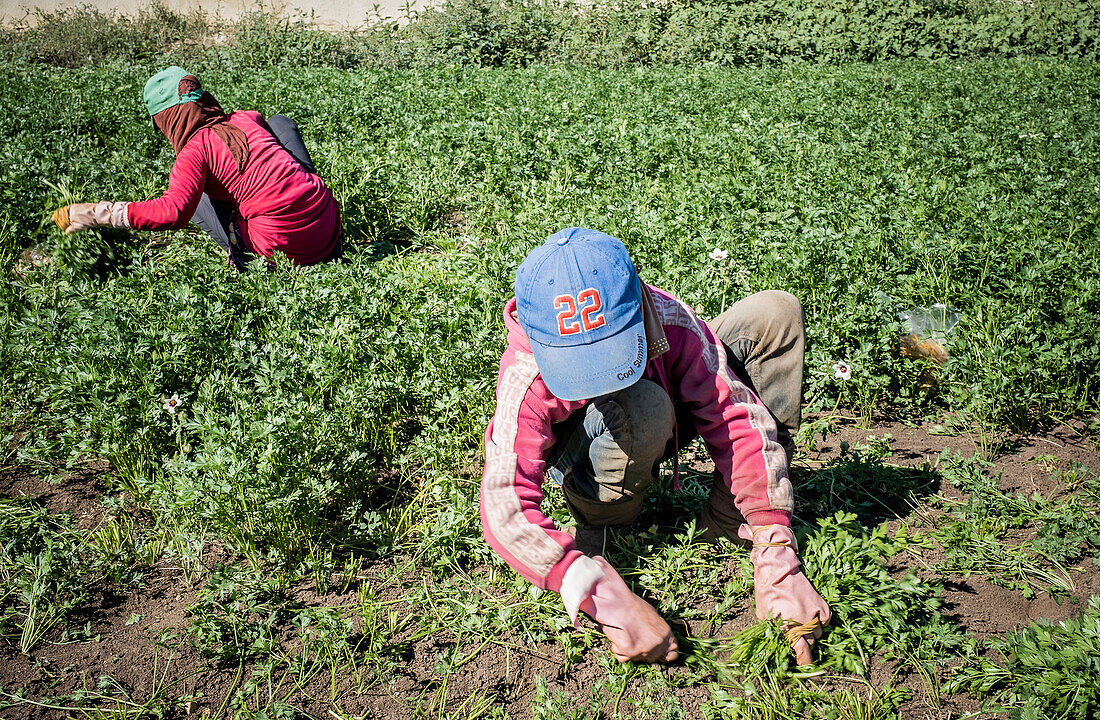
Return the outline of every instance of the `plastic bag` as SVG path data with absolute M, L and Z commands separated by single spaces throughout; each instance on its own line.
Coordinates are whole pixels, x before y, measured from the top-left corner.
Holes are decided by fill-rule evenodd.
M 925 339 L 931 338 L 940 342 L 944 342 L 948 333 L 956 326 L 960 318 L 960 311 L 952 306 L 938 303 L 926 308 L 916 308 L 898 313 L 899 319 L 906 323 L 910 333 Z
M 918 359 L 928 359 L 940 365 L 945 364 L 949 356 L 943 345 L 947 336 L 957 324 L 961 316 L 959 309 L 941 303 L 937 303 L 927 308 L 916 308 L 898 313 L 899 319 L 906 323 L 910 334 L 901 339 L 900 350 L 903 356 Z

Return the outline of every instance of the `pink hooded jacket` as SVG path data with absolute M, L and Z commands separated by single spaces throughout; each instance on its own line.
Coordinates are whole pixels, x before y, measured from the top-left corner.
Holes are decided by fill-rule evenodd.
M 776 440 L 776 424 L 765 406 L 728 368 L 725 349 L 709 327 L 687 305 L 665 292 L 648 285 L 665 338 L 647 337 L 650 357 L 643 377 L 663 387 L 677 408 L 687 408 L 694 415 L 695 425 L 740 511 L 752 525 L 790 524 L 794 501 L 783 450 Z M 540 510 L 547 457 L 557 441 L 552 426 L 586 405 L 588 401 L 562 401 L 550 393 L 538 372 L 527 337 L 515 316 L 516 299 L 506 305 L 503 318 L 508 329 L 508 345 L 500 361 L 496 412 L 485 433 L 486 462 L 481 485 L 480 508 L 483 533 L 488 543 L 511 567 L 540 588 L 561 592 L 568 568 L 581 556 L 569 534 L 559 529 Z

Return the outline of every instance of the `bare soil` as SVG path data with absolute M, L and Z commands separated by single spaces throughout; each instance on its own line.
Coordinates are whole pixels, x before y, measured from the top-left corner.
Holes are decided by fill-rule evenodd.
M 90 597 L 65 624 L 87 629 L 79 640 L 62 643 L 59 627 L 28 655 L 21 654 L 17 638 L 0 638 L 0 690 L 27 699 L 2 708 L 8 698 L 0 698 L 0 717 L 11 720 L 80 716 L 80 711 L 48 707 L 82 689 L 100 693 L 90 704 L 111 710 L 105 697 L 123 698 L 140 706 L 150 698 L 166 698 L 169 717 L 220 717 L 226 715 L 225 700 L 250 679 L 253 666 L 221 666 L 200 653 L 186 632 L 189 611 L 203 582 L 168 562 L 144 569 L 141 581 L 123 589 L 101 580 L 90 588 Z M 393 642 L 392 665 L 379 682 L 375 673 L 350 670 L 334 681 L 324 672 L 300 679 L 289 701 L 305 717 L 405 718 L 431 708 L 457 714 L 476 715 L 472 697 L 491 698 L 514 718 L 531 718 L 538 677 L 551 689 L 588 699 L 594 686 L 607 676 L 608 654 L 598 644 L 571 663 L 557 641 L 532 644 L 520 637 L 507 637 L 483 651 L 468 643 L 458 648 L 461 657 L 473 657 L 449 675 L 438 671 L 439 658 L 457 644 L 455 636 L 443 635 Z M 1088 561 L 1072 571 L 1077 590 L 1059 602 L 1041 593 L 1030 599 L 974 576 L 949 578 L 943 611 L 977 638 L 1000 634 L 1039 619 L 1061 620 L 1078 615 L 1090 596 L 1100 594 L 1100 569 Z M 1063 490 L 1052 472 L 1078 462 L 1100 473 L 1100 443 L 1084 422 L 1074 422 L 1035 436 L 1010 438 L 991 469 L 1003 489 L 1056 498 Z M 800 472 L 836 457 L 843 441 L 853 445 L 889 432 L 894 453 L 887 461 L 907 469 L 933 464 L 946 447 L 967 457 L 989 449 L 988 440 L 980 436 L 933 434 L 928 426 L 878 421 L 865 428 L 854 419 L 844 420 L 800 462 Z M 53 512 L 69 513 L 78 529 L 96 528 L 105 511 L 100 499 L 109 491 L 101 479 L 110 469 L 99 465 L 52 485 L 21 468 L 0 469 L 0 496 L 36 498 Z M 901 713 L 904 718 L 956 718 L 979 709 L 978 703 L 963 694 L 930 699 L 922 681 L 882 662 L 872 670 L 872 685 L 901 684 L 913 691 Z M 289 590 L 298 606 L 354 607 L 357 592 L 319 594 L 309 582 Z M 706 687 L 681 683 L 676 695 L 687 717 L 697 717 L 710 692 Z M 632 717 L 633 684 L 618 698 L 608 698 L 600 716 L 611 717 L 616 709 Z M 395 612 L 423 614 L 429 610 L 405 605 L 399 588 L 382 589 Z M 410 582 L 431 583 L 430 573 L 417 574 L 414 558 L 389 559 L 411 564 Z M 961 497 L 960 491 L 947 484 L 928 490 L 946 497 Z M 364 575 L 382 577 L 390 567 L 379 563 L 364 568 Z M 214 547 L 204 562 L 211 567 L 227 559 Z M 748 604 L 735 623 L 747 627 L 753 620 Z M 674 665 L 664 672 L 685 677 L 685 668 Z M 107 693 L 99 683 L 106 676 L 116 685 Z M 846 687 L 844 679 L 826 681 L 839 689 Z M 910 516 L 906 519 L 913 528 L 921 519 Z

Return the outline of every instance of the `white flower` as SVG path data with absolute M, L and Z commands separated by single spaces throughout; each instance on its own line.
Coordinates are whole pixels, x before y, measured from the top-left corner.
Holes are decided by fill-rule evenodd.
M 166 397 L 162 398 L 163 402 L 163 409 L 168 412 L 174 414 L 178 408 L 182 403 L 177 393 L 172 395 L 171 397 Z
M 728 252 L 726 250 L 716 247 L 708 254 L 710 258 L 714 260 L 719 261 L 725 260 L 728 256 Z
M 851 366 L 845 361 L 841 360 L 831 366 L 835 372 L 835 378 L 847 381 L 851 378 Z

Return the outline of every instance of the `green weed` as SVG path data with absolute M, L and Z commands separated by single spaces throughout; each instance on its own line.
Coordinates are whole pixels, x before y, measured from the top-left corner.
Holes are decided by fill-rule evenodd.
M 956 669 L 945 685 L 947 692 L 963 690 L 982 698 L 990 698 L 999 711 L 1011 710 L 1012 717 L 1054 717 L 1083 719 L 1094 717 L 1100 708 L 1100 691 L 1095 681 L 1100 655 L 1100 599 L 1094 597 L 1081 617 L 1058 623 L 1043 620 L 1007 634 L 1002 638 L 991 638 L 984 642 L 987 649 L 997 654 L 999 660 L 975 657 Z
M 939 612 L 941 589 L 936 583 L 923 580 L 911 571 L 901 578 L 894 578 L 884 565 L 885 561 L 912 546 L 919 546 L 922 539 L 908 534 L 903 525 L 891 538 L 885 523 L 868 531 L 859 525 L 852 513 L 839 513 L 833 517 L 821 519 L 818 530 L 809 534 L 801 545 L 806 574 L 832 609 L 834 620 L 816 646 L 822 667 L 835 667 L 866 676 L 873 657 L 880 653 L 888 659 L 941 662 L 962 642 L 963 634 Z
M 235 664 L 270 653 L 274 649 L 278 623 L 287 620 L 288 609 L 282 599 L 287 580 L 283 577 L 271 578 L 246 568 L 222 566 L 211 571 L 206 587 L 199 593 L 196 602 L 188 608 L 191 618 L 188 631 L 205 654 L 225 664 Z
M 156 2 L 132 18 L 86 6 L 43 12 L 3 28 L 9 56 L 74 67 L 87 59 L 101 63 L 106 57 L 141 63 L 165 56 L 210 54 L 223 64 L 357 67 L 444 64 L 521 67 L 536 63 L 565 63 L 604 67 L 668 64 L 737 66 L 806 60 L 825 62 L 872 61 L 896 57 L 950 60 L 962 57 L 1047 56 L 1068 59 L 1096 59 L 1098 23 L 1094 8 L 1087 2 L 984 3 L 867 2 L 855 5 L 829 0 L 816 0 L 808 5 L 762 0 L 733 4 L 672 2 L 656 6 L 642 2 L 488 2 L 484 0 L 449 0 L 437 6 L 415 11 L 407 5 L 402 20 L 373 16 L 361 27 L 338 33 L 322 33 L 302 11 L 287 15 L 257 9 L 228 24 L 195 13 L 179 14 Z
M 28 653 L 86 597 L 86 589 L 80 569 L 89 552 L 79 536 L 70 529 L 67 517 L 51 516 L 46 509 L 31 501 L 0 497 L 0 604 L 0 633 L 17 636 L 21 652 Z
M 1085 469 L 1082 492 L 1071 494 L 1058 501 L 1036 494 L 1029 497 L 1020 494 L 1010 495 L 1000 490 L 995 479 L 986 474 L 986 464 L 976 458 L 969 460 L 944 452 L 939 466 L 945 477 L 969 496 L 963 501 L 950 502 L 944 499 L 937 501 L 949 512 L 930 536 L 944 547 L 948 558 L 937 567 L 944 573 L 980 574 L 991 582 L 1017 590 L 1029 598 L 1036 590 L 1062 595 L 1076 588 L 1068 567 L 1086 557 L 1096 559 L 1100 550 L 1100 522 L 1097 518 L 1097 479 Z M 1082 469 L 1072 468 L 1066 472 L 1067 487 L 1078 481 Z
M 1096 395 L 1094 242 L 1071 242 L 1096 226 L 1090 198 L 1098 150 L 1089 133 L 1087 65 L 1003 61 L 952 66 L 896 63 L 838 68 L 808 66 L 731 71 L 666 68 L 596 74 L 559 67 L 501 71 L 442 68 L 415 72 L 304 70 L 197 67 L 227 107 L 252 107 L 294 115 L 344 206 L 352 251 L 345 266 L 235 279 L 202 247 L 180 242 L 167 250 L 121 242 L 118 258 L 88 278 L 72 277 L 63 269 L 39 272 L 4 291 L 6 353 L 16 386 L 30 385 L 57 410 L 87 416 L 94 397 L 122 402 L 123 413 L 94 412 L 96 435 L 81 444 L 109 456 L 123 451 L 112 438 L 141 438 L 160 460 L 168 428 L 136 400 L 190 392 L 184 435 L 210 432 L 220 451 L 193 441 L 168 475 L 196 475 L 193 462 L 209 463 L 217 484 L 234 495 L 225 467 L 281 464 L 251 444 L 256 432 L 291 433 L 320 421 L 348 428 L 339 441 L 366 454 L 351 467 L 326 471 L 361 478 L 413 436 L 432 435 L 443 454 L 467 460 L 486 413 L 480 396 L 492 383 L 499 308 L 509 290 L 508 272 L 530 246 L 564 223 L 594 224 L 626 239 L 645 279 L 667 287 L 712 317 L 738 296 L 768 286 L 789 290 L 804 300 L 810 331 L 806 389 L 813 407 L 855 406 L 864 417 L 893 402 L 924 414 L 952 408 L 984 423 L 1025 429 L 1038 418 L 1087 408 Z M 62 179 L 84 199 L 149 197 L 161 189 L 171 152 L 140 115 L 141 71 L 116 65 L 102 68 L 125 101 L 104 107 L 94 93 L 102 74 L 41 72 L 13 63 L 1 88 L 5 123 L 37 127 L 36 138 L 73 137 L 82 154 L 12 136 L 3 187 L 15 193 L 3 219 L 7 251 L 57 236 L 40 221 L 62 198 L 37 178 Z M 921 366 L 895 356 L 899 310 L 946 300 L 963 312 L 947 343 L 951 359 L 931 389 L 916 389 Z M 70 346 L 93 376 L 119 377 L 100 387 L 74 388 L 49 348 Z M 274 499 L 260 495 L 242 514 L 278 520 Z M 225 439 L 220 413 L 237 414 L 233 441 Z M 831 366 L 845 358 L 854 370 L 848 381 L 835 377 Z M 316 346 L 316 358 L 296 365 L 295 348 Z M 303 518 L 307 533 L 324 530 L 324 517 Z M 279 389 L 299 387 L 316 397 L 283 397 Z M 249 379 L 258 368 L 274 373 L 265 385 Z M 290 493 L 308 505 L 321 488 Z M 707 255 L 721 245 L 731 256 L 720 263 Z M 353 406 L 373 408 L 370 420 L 351 415 Z M 368 383 L 357 374 L 365 367 L 377 375 Z M 275 485 L 269 476 L 248 485 Z M 242 544 L 250 531 L 232 530 Z
M 749 681 L 729 689 L 722 688 L 715 691 L 712 699 L 704 708 L 704 718 L 747 718 L 763 720 L 773 718 L 791 720 L 796 718 L 866 720 L 893 720 L 899 717 L 899 708 L 909 697 L 908 690 L 890 686 L 880 690 L 868 685 L 864 688 L 841 690 L 831 693 L 809 684 L 792 686 L 772 677 L 767 677 L 757 680 Z
M 0 34 L 6 41 L 4 55 L 65 67 L 79 67 L 91 63 L 99 64 L 109 59 L 118 59 L 131 62 L 146 62 L 170 51 L 185 52 L 201 51 L 203 42 L 212 31 L 211 22 L 199 12 L 177 13 L 158 0 L 154 0 L 131 16 L 121 15 L 112 10 L 104 11 L 87 2 L 78 6 L 52 10 L 38 8 L 28 12 L 25 18 L 3 24 Z
M 800 514 L 815 517 L 827 516 L 839 512 L 854 513 L 862 522 L 870 524 L 903 516 L 922 497 L 932 494 L 939 484 L 938 474 L 927 467 L 910 467 L 886 463 L 882 460 L 890 453 L 893 439 L 889 434 L 879 438 L 871 436 L 854 446 L 843 440 L 840 444 L 840 454 L 821 467 L 798 471 L 799 491 L 797 498 Z

